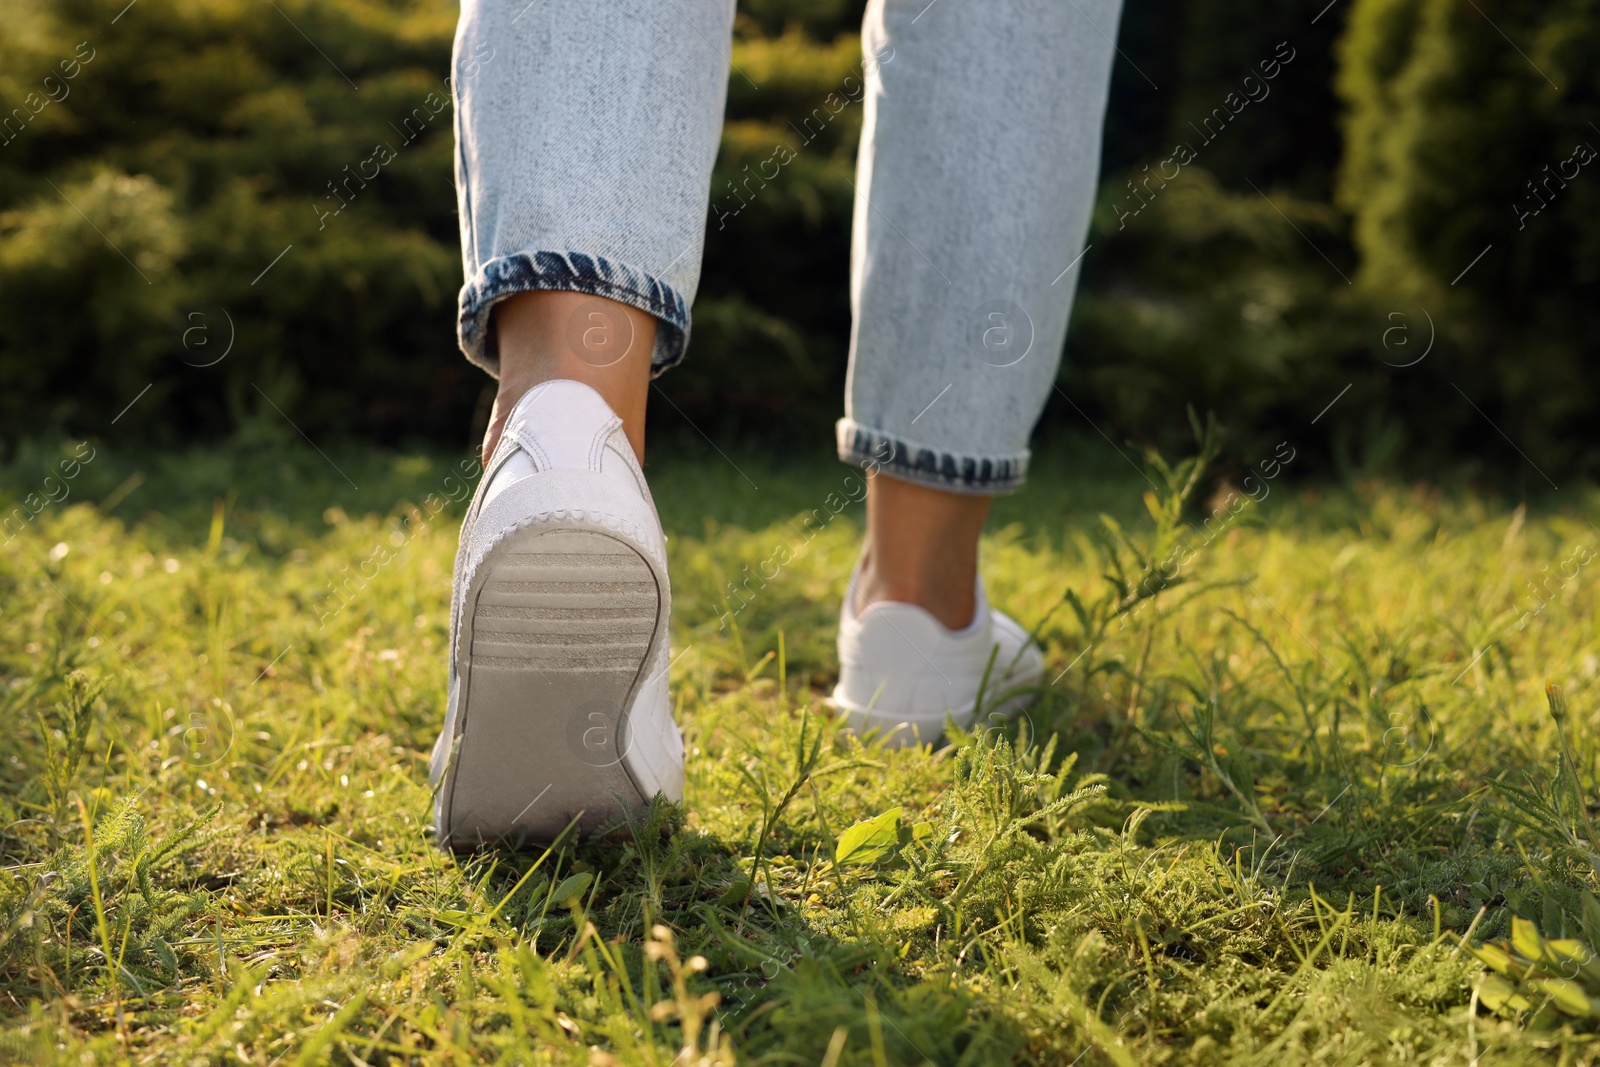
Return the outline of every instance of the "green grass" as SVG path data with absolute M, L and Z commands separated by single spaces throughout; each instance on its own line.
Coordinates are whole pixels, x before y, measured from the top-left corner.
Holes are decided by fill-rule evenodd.
M 1588 806 L 1600 752 L 1600 621 L 1580 546 L 1600 543 L 1600 500 L 1586 491 L 1522 509 L 1460 491 L 1382 482 L 1295 489 L 1284 478 L 1198 550 L 1175 584 L 1151 597 L 1129 545 L 1164 551 L 1184 531 L 1141 475 L 1097 440 L 1050 453 L 1026 493 L 1001 504 L 983 551 L 992 598 L 1042 634 L 1053 682 L 1025 718 L 939 750 L 887 751 L 838 733 L 826 713 L 836 607 L 859 538 L 860 504 L 850 504 L 809 537 L 801 516 L 850 495 L 850 472 L 817 454 L 778 460 L 740 453 L 657 459 L 652 477 L 670 537 L 675 599 L 673 683 L 690 758 L 684 809 L 655 811 L 632 837 L 570 842 L 546 854 L 447 857 L 430 843 L 426 754 L 441 718 L 450 573 L 459 503 L 427 517 L 460 458 L 331 450 L 266 439 L 166 456 L 99 452 L 0 554 L 0 1055 L 36 1063 L 747 1063 L 1590 1063 L 1592 1025 L 1576 1017 L 1491 1015 L 1473 998 L 1484 969 L 1467 949 L 1529 917 L 1548 935 L 1589 938 L 1584 891 L 1597 887 Z M 17 500 L 40 489 L 58 451 L 38 446 L 12 457 L 1 484 Z M 724 626 L 725 592 L 747 567 L 773 575 Z M 1547 680 L 1565 687 L 1567 759 L 1542 689 Z M 1113 514 L 1130 541 L 1093 539 L 1102 509 Z M 1548 581 L 1547 607 L 1525 618 L 1529 582 Z

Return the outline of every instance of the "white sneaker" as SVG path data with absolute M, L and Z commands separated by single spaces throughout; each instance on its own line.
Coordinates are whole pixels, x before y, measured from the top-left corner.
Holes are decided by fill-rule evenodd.
M 1037 686 L 1043 677 L 1043 655 L 1018 622 L 989 606 L 981 578 L 977 582 L 974 621 L 962 631 L 951 631 L 921 607 L 907 603 L 877 602 L 857 616 L 854 603 L 859 564 L 845 595 L 838 637 L 840 677 L 831 700 L 853 731 L 877 730 L 889 747 L 901 747 L 938 741 L 948 718 L 964 729 L 970 727 L 981 713 L 986 721 L 1019 711 L 1036 697 L 1026 687 Z M 993 666 L 978 709 L 979 689 L 993 654 Z
M 464 520 L 455 568 L 448 709 L 443 731 L 433 750 L 429 776 L 435 787 L 435 825 L 440 845 L 462 851 L 486 843 L 549 842 L 575 818 L 588 830 L 647 806 L 656 793 L 680 801 L 683 787 L 683 744 L 672 717 L 667 678 L 669 594 L 665 539 L 641 469 L 616 415 L 596 391 L 578 382 L 560 380 L 540 384 L 517 402 Z

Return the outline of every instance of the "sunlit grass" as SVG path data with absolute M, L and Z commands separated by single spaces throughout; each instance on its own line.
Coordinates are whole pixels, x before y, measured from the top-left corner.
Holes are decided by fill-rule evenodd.
M 1549 937 L 1583 935 L 1583 819 L 1567 805 L 1571 833 L 1524 828 L 1496 780 L 1547 791 L 1559 748 L 1542 687 L 1564 686 L 1573 775 L 1593 795 L 1600 632 L 1584 548 L 1600 544 L 1590 494 L 1524 509 L 1466 494 L 1380 482 L 1297 490 L 1282 481 L 1258 504 L 1216 495 L 1159 529 L 1140 498 L 1150 486 L 1109 450 L 1046 456 L 1034 487 L 1001 506 L 984 554 L 992 598 L 1043 635 L 1052 683 L 1024 720 L 940 751 L 886 751 L 837 734 L 820 700 L 832 681 L 833 622 L 862 521 L 844 467 L 808 459 L 662 460 L 652 476 L 669 534 L 676 611 L 674 689 L 690 755 L 685 809 L 655 811 L 630 840 L 571 842 L 548 854 L 447 857 L 430 844 L 426 754 L 440 719 L 461 459 L 333 450 L 339 472 L 310 450 L 273 443 L 168 456 L 124 456 L 104 444 L 61 500 L 20 525 L 0 559 L 1 812 L 0 981 L 8 1055 L 43 1062 L 331 1062 L 798 1063 L 1504 1062 L 1587 1061 L 1586 1032 L 1525 1029 L 1470 1006 L 1483 967 L 1461 945 L 1507 934 L 1513 913 L 1534 919 Z M 1163 538 L 1190 558 L 1166 588 L 1130 607 L 1102 575 Z M 4 484 L 19 501 L 60 457 L 40 448 L 12 460 Z M 1114 511 L 1128 543 L 1094 541 L 1099 508 Z

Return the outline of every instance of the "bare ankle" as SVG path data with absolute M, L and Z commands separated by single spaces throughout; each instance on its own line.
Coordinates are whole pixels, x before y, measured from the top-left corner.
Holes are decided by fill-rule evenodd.
M 578 381 L 595 389 L 624 421 L 624 429 L 641 463 L 644 451 L 644 424 L 651 358 L 658 323 L 649 314 L 611 300 L 582 293 L 554 291 L 520 293 L 496 306 L 493 319 L 500 364 L 500 384 L 484 445 L 485 461 L 492 451 L 512 407 L 531 387 L 557 378 Z
M 870 553 L 863 559 L 854 592 L 857 613 L 876 603 L 887 602 L 913 604 L 926 610 L 946 628 L 955 631 L 963 630 L 973 621 L 976 610 L 976 563 L 955 573 L 918 575 L 886 573 L 875 566 Z
M 976 609 L 977 547 L 990 502 L 988 497 L 944 491 L 878 474 L 870 478 L 867 499 L 868 535 L 855 601 L 858 611 L 881 601 L 908 603 L 922 607 L 951 630 L 962 630 L 972 623 Z

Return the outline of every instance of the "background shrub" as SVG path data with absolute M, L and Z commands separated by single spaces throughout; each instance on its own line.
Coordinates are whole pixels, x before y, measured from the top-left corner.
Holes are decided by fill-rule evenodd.
M 1600 34 L 1592 0 L 1356 0 L 1315 12 L 1287 0 L 1129 0 L 1120 34 L 1098 204 L 1060 387 L 1045 422 L 1169 445 L 1187 433 L 1186 406 L 1215 409 L 1242 457 L 1289 436 L 1326 460 L 1428 462 L 1464 451 L 1521 478 L 1593 468 L 1600 434 L 1591 352 L 1600 326 L 1590 295 L 1600 264 L 1596 166 L 1532 191 L 1581 144 L 1600 149 Z M 118 0 L 17 0 L 0 37 L 0 100 L 12 115 L 0 142 L 0 422 L 7 434 L 100 433 L 148 385 L 116 430 L 159 440 L 209 438 L 285 414 L 306 434 L 465 443 L 484 410 L 486 380 L 454 354 L 453 314 L 460 273 L 446 97 L 454 6 L 441 0 L 167 0 L 124 10 Z M 853 159 L 862 110 L 853 104 L 805 146 L 792 126 L 859 67 L 860 0 L 746 0 L 738 15 L 725 135 L 712 186 L 707 249 L 690 359 L 660 384 L 680 412 L 712 435 L 825 440 L 839 411 L 849 324 L 846 280 Z M 1197 158 L 1133 216 L 1131 186 L 1185 142 Z M 796 157 L 758 197 L 740 205 L 728 184 L 784 144 Z M 329 189 L 381 146 L 394 155 L 336 216 Z M 1231 115 L 1245 78 L 1291 52 L 1264 95 Z M 1339 417 L 1310 423 L 1337 394 Z M 1229 114 L 1222 130 L 1201 131 L 1220 107 Z M 1530 457 L 1502 446 L 1488 419 Z

